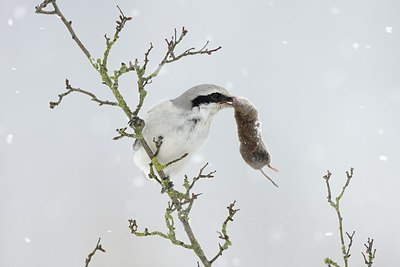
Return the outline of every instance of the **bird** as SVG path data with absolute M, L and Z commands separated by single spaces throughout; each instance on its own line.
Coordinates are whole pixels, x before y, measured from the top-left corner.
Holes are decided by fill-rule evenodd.
M 143 137 L 154 153 L 157 151 L 156 140 L 161 140 L 162 142 L 158 150 L 157 157 L 158 161 L 164 165 L 178 159 L 187 154 L 187 156 L 172 164 L 166 166 L 163 170 L 166 175 L 171 178 L 177 175 L 190 160 L 191 156 L 201 149 L 208 139 L 210 126 L 213 118 L 220 110 L 227 108 L 233 107 L 233 97 L 225 88 L 211 84 L 200 84 L 189 89 L 179 96 L 173 99 L 163 101 L 150 109 L 144 119 L 145 123 L 142 133 Z M 136 139 L 133 146 L 134 152 L 134 163 L 145 175 L 149 175 L 151 160 L 142 146 L 140 140 Z

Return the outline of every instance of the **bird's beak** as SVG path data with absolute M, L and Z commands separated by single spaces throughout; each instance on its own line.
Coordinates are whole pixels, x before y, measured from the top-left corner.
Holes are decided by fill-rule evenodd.
M 235 97 L 227 96 L 222 102 L 221 100 L 221 104 L 222 104 L 228 107 L 233 107 L 233 102 Z

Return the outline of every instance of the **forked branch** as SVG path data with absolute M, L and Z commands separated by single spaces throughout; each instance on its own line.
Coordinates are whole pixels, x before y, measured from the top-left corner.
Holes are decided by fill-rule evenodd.
M 58 101 L 52 102 L 50 102 L 50 108 L 52 108 L 52 109 L 59 105 L 63 99 L 65 97 L 71 93 L 74 92 L 81 93 L 89 96 L 90 98 L 91 96 L 91 100 L 98 103 L 100 107 L 101 106 L 104 105 L 117 106 L 118 104 L 117 102 L 113 102 L 108 100 L 101 100 L 97 98 L 97 96 L 90 92 L 82 89 L 80 88 L 76 88 L 72 87 L 68 79 L 65 80 L 66 92 L 63 93 L 58 95 L 59 98 Z
M 62 21 L 64 25 L 65 25 L 72 37 L 72 38 L 82 51 L 92 64 L 94 60 L 91 56 L 90 52 L 88 50 L 80 40 L 72 27 L 72 21 L 67 20 L 59 8 L 56 2 L 56 0 L 45 0 L 39 5 L 35 7 L 35 12 L 39 14 L 52 15 L 57 15 Z M 52 10 L 45 10 L 49 4 L 51 4 L 53 8 Z
M 210 261 L 211 264 L 217 260 L 223 253 L 226 250 L 232 245 L 232 243 L 227 232 L 227 227 L 229 222 L 234 220 L 233 219 L 234 215 L 240 210 L 235 208 L 236 201 L 235 201 L 232 203 L 227 207 L 228 211 L 228 215 L 224 222 L 223 221 L 221 232 L 218 232 L 219 236 L 220 239 L 224 240 L 224 241 L 223 245 L 219 244 L 219 251 Z
M 85 261 L 85 267 L 88 267 L 91 261 L 93 256 L 95 255 L 97 251 L 106 252 L 103 248 L 101 244 L 100 245 L 101 238 L 99 238 L 97 243 L 95 247 L 92 252 L 89 253 Z
M 234 207 L 234 203 L 229 206 L 229 215 L 223 224 L 220 235 L 224 242 L 216 256 L 210 261 L 206 256 L 195 236 L 189 222 L 189 215 L 194 202 L 201 194 L 197 194 L 190 192 L 193 188 L 196 181 L 202 178 L 212 178 L 214 173 L 203 174 L 204 167 L 200 170 L 199 175 L 190 182 L 186 181 L 187 188 L 185 192 L 181 192 L 173 188 L 171 179 L 162 170 L 169 165 L 174 164 L 188 155 L 184 155 L 175 160 L 164 165 L 159 164 L 157 157 L 162 141 L 156 145 L 157 151 L 153 151 L 143 137 L 142 133 L 145 123 L 138 115 L 143 105 L 147 92 L 145 88 L 159 73 L 165 65 L 179 60 L 184 57 L 203 54 L 210 55 L 222 48 L 208 49 L 208 40 L 201 49 L 190 48 L 177 53 L 177 48 L 187 34 L 187 30 L 183 27 L 179 34 L 175 28 L 174 34 L 170 39 L 166 39 L 167 51 L 155 70 L 147 74 L 150 54 L 153 48 L 152 42 L 144 55 L 144 60 L 142 66 L 137 59 L 132 63 L 121 63 L 120 67 L 110 72 L 108 68 L 108 62 L 111 51 L 127 22 L 133 18 L 126 16 L 118 6 L 120 15 L 112 38 L 105 35 L 106 48 L 101 58 L 94 59 L 89 51 L 77 35 L 72 26 L 72 22 L 65 17 L 54 0 L 45 0 L 36 7 L 36 13 L 48 15 L 56 15 L 60 18 L 75 42 L 88 59 L 93 67 L 100 75 L 102 81 L 112 92 L 116 101 L 100 100 L 94 93 L 78 88 L 72 87 L 66 79 L 66 92 L 59 95 L 59 100 L 50 104 L 52 108 L 60 104 L 65 96 L 73 92 L 85 94 L 100 105 L 117 106 L 121 108 L 130 121 L 129 125 L 135 132 L 130 134 L 125 127 L 116 130 L 119 135 L 114 138 L 115 141 L 124 137 L 137 138 L 151 160 L 149 177 L 156 180 L 168 195 L 170 202 L 165 214 L 165 220 L 168 232 L 150 231 L 146 228 L 143 232 L 138 231 L 136 221 L 130 219 L 129 224 L 130 231 L 137 236 L 159 236 L 169 240 L 174 244 L 193 250 L 205 267 L 209 267 L 230 245 L 230 240 L 226 232 L 227 225 L 237 211 Z M 133 112 L 119 90 L 119 80 L 122 75 L 133 71 L 136 72 L 139 97 L 138 104 Z M 185 243 L 176 239 L 173 212 L 182 224 L 190 243 Z M 95 249 L 88 257 L 86 261 L 87 266 L 95 252 L 102 249 L 99 241 Z M 53 9 L 47 9 L 50 4 Z
M 365 265 L 369 267 L 372 267 L 374 259 L 375 259 L 376 249 L 373 248 L 373 245 L 374 239 L 372 239 L 368 238 L 367 243 L 364 244 L 364 245 L 366 249 L 365 254 L 363 251 L 362 253 L 364 260 Z
M 344 231 L 343 224 L 343 218 L 341 214 L 340 205 L 340 201 L 344 195 L 345 192 L 350 183 L 351 179 L 353 176 L 353 168 L 346 172 L 347 178 L 345 184 L 342 189 L 340 194 L 333 201 L 332 197 L 332 193 L 330 185 L 330 180 L 332 173 L 328 170 L 326 175 L 323 176 L 326 184 L 328 193 L 327 198 L 328 203 L 334 208 L 337 215 L 339 227 L 340 242 L 341 246 L 342 255 L 345 267 L 348 267 L 348 260 L 351 255 L 350 251 L 353 243 L 353 238 L 355 234 L 355 230 L 350 234 Z M 333 266 L 338 267 L 339 265 L 331 259 L 327 258 L 324 262 L 329 266 Z M 344 235 L 345 233 L 348 239 L 348 244 L 346 244 Z

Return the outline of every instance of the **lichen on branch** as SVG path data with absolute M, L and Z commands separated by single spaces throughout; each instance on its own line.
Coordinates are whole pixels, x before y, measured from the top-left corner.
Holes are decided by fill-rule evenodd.
M 157 178 L 164 189 L 163 191 L 167 193 L 171 200 L 168 204 L 164 217 L 166 226 L 168 231 L 167 233 L 160 231 L 149 231 L 147 227 L 142 231 L 138 231 L 136 220 L 130 219 L 129 222 L 129 228 L 131 229 L 131 233 L 139 237 L 154 236 L 158 236 L 169 240 L 175 245 L 190 249 L 198 256 L 203 265 L 207 267 L 212 265 L 232 244 L 227 231 L 228 223 L 232 221 L 235 215 L 239 209 L 235 208 L 236 200 L 227 207 L 228 211 L 228 215 L 222 224 L 219 236 L 224 242 L 218 246 L 218 251 L 215 256 L 209 259 L 205 254 L 200 244 L 197 240 L 193 232 L 189 222 L 190 218 L 190 213 L 195 202 L 202 193 L 193 193 L 192 190 L 199 179 L 209 179 L 214 177 L 215 171 L 204 173 L 205 169 L 208 165 L 208 162 L 200 170 L 197 176 L 194 177 L 190 180 L 186 175 L 183 184 L 184 191 L 179 191 L 173 187 L 167 186 L 168 182 L 170 181 L 168 177 L 161 178 Z M 176 238 L 175 223 L 174 217 L 175 215 L 182 224 L 190 242 L 190 245 Z M 149 176 L 155 176 L 154 171 Z
M 331 187 L 330 180 L 332 173 L 328 170 L 326 175 L 322 176 L 325 181 L 327 189 L 327 200 L 331 207 L 335 210 L 338 220 L 338 225 L 340 240 L 340 244 L 344 266 L 347 267 L 349 266 L 349 259 L 351 255 L 351 250 L 353 243 L 353 239 L 355 234 L 355 230 L 351 234 L 345 231 L 343 225 L 343 219 L 340 208 L 341 201 L 348 187 L 353 176 L 354 169 L 350 167 L 350 171 L 346 171 L 346 181 L 339 195 L 333 199 Z M 366 248 L 366 255 L 362 253 L 365 263 L 369 267 L 371 267 L 375 256 L 375 250 L 372 250 L 373 240 L 372 241 L 368 238 L 367 244 L 365 244 Z M 324 263 L 329 267 L 333 266 L 336 267 L 341 267 L 338 263 L 329 258 L 325 258 Z M 346 243 L 344 234 L 346 234 L 348 242 Z
M 119 107 L 129 120 L 128 126 L 132 129 L 133 133 L 129 132 L 127 127 L 122 127 L 116 130 L 118 134 L 113 140 L 118 140 L 125 137 L 130 138 L 135 138 L 142 146 L 151 160 L 149 178 L 156 180 L 161 187 L 161 192 L 166 193 L 170 199 L 164 215 L 167 232 L 151 231 L 147 228 L 139 232 L 136 220 L 129 220 L 129 228 L 132 234 L 140 237 L 151 236 L 158 236 L 169 240 L 175 245 L 190 249 L 194 252 L 205 267 L 211 266 L 232 243 L 226 230 L 228 225 L 238 210 L 234 208 L 235 202 L 228 206 L 228 216 L 222 225 L 219 235 L 224 242 L 219 245 L 219 250 L 212 259 L 207 258 L 200 244 L 197 240 L 189 222 L 189 217 L 194 203 L 201 194 L 191 192 L 197 181 L 203 178 L 213 178 L 215 171 L 205 174 L 203 172 L 207 165 L 200 169 L 199 174 L 190 181 L 186 176 L 184 180 L 184 191 L 181 192 L 175 189 L 171 180 L 163 171 L 166 166 L 174 164 L 188 155 L 186 154 L 164 165 L 159 164 L 157 156 L 163 140 L 156 140 L 156 151 L 152 151 L 142 134 L 146 122 L 138 116 L 147 95 L 146 86 L 150 84 L 165 65 L 178 61 L 185 57 L 197 55 L 210 55 L 222 48 L 220 47 L 210 49 L 208 40 L 199 50 L 193 47 L 178 52 L 177 48 L 189 32 L 183 26 L 180 32 L 175 29 L 172 37 L 165 39 L 167 48 L 164 56 L 154 70 L 148 71 L 149 56 L 154 47 L 152 43 L 144 54 L 143 64 L 137 59 L 133 61 L 122 62 L 118 68 L 111 71 L 108 70 L 108 61 L 113 48 L 118 40 L 123 29 L 132 18 L 125 15 L 121 8 L 117 6 L 119 14 L 114 33 L 111 38 L 104 34 L 106 48 L 101 57 L 95 59 L 76 33 L 72 26 L 72 22 L 65 17 L 55 0 L 45 0 L 36 7 L 36 14 L 55 15 L 60 18 L 74 41 L 100 76 L 101 82 L 109 88 L 115 101 L 101 100 L 92 92 L 71 85 L 67 78 L 66 83 L 66 92 L 59 94 L 58 100 L 50 103 L 51 108 L 60 105 L 64 98 L 72 93 L 79 93 L 89 96 L 91 100 L 101 106 L 106 105 Z M 138 103 L 133 111 L 122 94 L 119 87 L 119 79 L 124 75 L 135 71 L 137 78 Z M 189 243 L 177 239 L 175 231 L 175 215 L 181 223 L 188 238 Z M 89 254 L 86 260 L 86 267 L 90 262 L 97 250 L 103 251 L 99 240 L 95 249 Z
M 354 230 L 351 235 L 350 233 L 344 231 L 343 224 L 343 218 L 341 214 L 340 206 L 340 202 L 346 190 L 350 183 L 350 181 L 353 176 L 353 168 L 346 172 L 347 178 L 345 184 L 342 189 L 339 195 L 333 200 L 332 197 L 332 193 L 330 185 L 330 180 L 332 173 L 328 170 L 326 175 L 323 176 L 327 187 L 328 196 L 327 194 L 327 200 L 331 207 L 333 207 L 336 213 L 338 219 L 341 250 L 344 263 L 344 267 L 348 267 L 348 260 L 351 255 L 350 253 L 351 247 L 353 243 L 353 239 L 355 232 Z M 331 265 L 338 267 L 339 265 L 331 259 L 327 258 L 325 262 L 328 266 Z M 349 240 L 347 245 L 345 241 L 344 234 L 345 232 L 348 239 Z

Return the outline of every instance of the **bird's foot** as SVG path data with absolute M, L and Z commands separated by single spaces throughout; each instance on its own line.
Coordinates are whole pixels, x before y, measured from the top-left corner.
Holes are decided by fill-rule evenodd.
M 173 182 L 169 180 L 170 181 L 165 181 L 167 182 L 163 183 L 163 186 L 161 190 L 161 193 L 164 193 L 173 188 L 174 186 Z
M 144 127 L 145 125 L 145 121 L 139 117 L 137 116 L 133 116 L 129 122 L 128 121 L 128 125 L 132 128 L 134 128 L 141 131 Z

